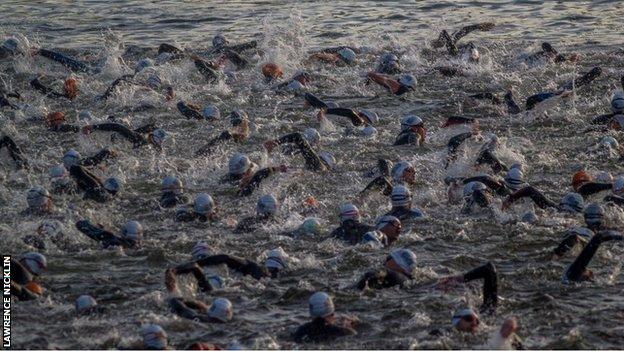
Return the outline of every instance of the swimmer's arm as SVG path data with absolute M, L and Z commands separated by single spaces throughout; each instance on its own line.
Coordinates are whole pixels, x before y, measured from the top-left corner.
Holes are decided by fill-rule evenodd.
M 11 295 L 15 296 L 19 301 L 24 301 L 33 300 L 38 298 L 38 295 L 36 295 L 12 280 L 11 281 L 11 285 L 10 287 Z
M 355 111 L 353 109 L 343 108 L 330 108 L 326 110 L 326 114 L 336 115 L 348 118 L 354 126 L 359 126 L 365 124 L 366 124 L 362 117 Z
M 105 100 L 109 98 L 114 92 L 116 87 L 120 85 L 120 84 L 124 82 L 133 83 L 129 81 L 134 77 L 134 74 L 127 74 L 129 75 L 124 75 L 119 78 L 116 79 L 99 98 L 100 99 Z
M 75 180 L 78 185 L 82 190 L 93 189 L 103 187 L 102 181 L 97 177 L 81 166 L 70 166 L 70 174 Z
M 569 280 L 576 281 L 583 279 L 588 265 L 598 249 L 603 242 L 614 240 L 620 241 L 624 240 L 624 236 L 616 232 L 610 231 L 598 232 L 589 242 L 581 252 L 574 262 L 567 268 L 565 275 Z
M 188 302 L 179 297 L 169 299 L 169 304 L 171 311 L 180 316 L 184 318 L 190 319 L 192 320 L 198 318 L 198 313 L 192 309 L 187 306 Z
M 239 192 L 239 196 L 247 196 L 251 195 L 256 188 L 258 188 L 263 180 L 278 172 L 280 170 L 276 167 L 270 167 L 259 170 L 255 173 L 247 184 L 244 185 Z
M 396 93 L 400 88 L 400 84 L 396 81 L 392 79 L 385 75 L 374 72 L 369 72 L 367 75 L 368 78 L 372 80 L 376 83 L 389 89 L 392 93 Z
M 483 292 L 483 304 L 481 308 L 486 310 L 495 309 L 498 303 L 497 288 L 498 278 L 496 269 L 492 263 L 489 262 L 468 272 L 463 275 L 464 282 L 469 282 L 478 279 L 484 279 Z
M 257 47 L 257 40 L 253 40 L 248 42 L 230 46 L 226 47 L 230 50 L 239 53 L 248 50 L 253 49 Z
M 504 98 L 505 102 L 507 106 L 507 112 L 510 114 L 517 114 L 521 112 L 521 108 L 519 106 L 515 101 L 513 97 L 513 94 L 511 90 L 508 90 L 505 95 Z
M 319 171 L 325 170 L 325 167 L 322 161 L 316 152 L 312 148 L 307 141 L 300 132 L 296 132 L 289 134 L 285 135 L 277 139 L 276 142 L 279 145 L 287 143 L 294 143 L 297 148 L 305 159 L 307 168 L 312 170 Z
M 465 184 L 475 181 L 480 182 L 484 184 L 489 188 L 501 195 L 510 195 L 504 184 L 500 182 L 491 176 L 487 175 L 479 176 L 464 179 L 463 182 Z
M 116 155 L 115 153 L 107 148 L 104 148 L 99 152 L 95 155 L 84 159 L 80 162 L 81 165 L 86 166 L 95 166 L 99 164 L 105 160 Z
M 482 23 L 466 26 L 462 28 L 458 31 L 453 34 L 453 39 L 454 43 L 456 43 L 462 38 L 472 32 L 477 31 L 489 31 L 493 28 L 495 27 L 495 23 L 487 22 L 483 22 L 485 23 Z
M 613 118 L 615 114 L 613 113 L 609 113 L 611 114 L 606 114 L 598 116 L 592 119 L 591 124 L 608 124 L 609 121 Z
M 393 188 L 391 182 L 385 176 L 381 176 L 376 178 L 367 185 L 360 193 L 360 195 L 363 195 L 370 191 L 374 189 L 380 189 L 384 195 L 389 196 L 391 193 Z
M 619 206 L 624 206 L 624 197 L 619 196 L 615 195 L 609 195 L 604 198 L 605 203 L 606 202 L 612 202 Z
M 383 277 L 380 277 L 381 273 L 382 272 L 368 272 L 356 283 L 355 287 L 359 290 L 363 290 L 369 287 L 369 285 L 374 284 L 379 285 L 381 280 L 383 280 Z
M 574 247 L 582 241 L 581 237 L 577 234 L 570 233 L 566 236 L 560 244 L 554 249 L 553 249 L 552 253 L 558 257 L 561 257 L 571 250 Z
M 467 133 L 462 133 L 454 136 L 448 141 L 447 146 L 448 149 L 450 154 L 454 154 L 464 141 L 472 137 L 473 133 L 471 132 L 465 132 Z
M 18 166 L 20 168 L 28 168 L 28 162 L 24 156 L 23 153 L 17 144 L 8 136 L 5 136 L 0 139 L 0 149 L 4 146 L 8 149 L 9 155 L 14 161 Z
M 59 132 L 71 132 L 76 133 L 80 131 L 80 127 L 76 125 L 65 124 L 61 124 L 52 129 L 54 130 L 52 131 Z
M 133 142 L 135 142 L 139 139 L 137 133 L 136 133 L 127 127 L 121 124 L 117 123 L 102 123 L 91 125 L 87 127 L 90 130 L 99 131 L 114 132 L 118 133 L 125 138 Z
M 248 65 L 249 62 L 243 57 L 241 56 L 236 52 L 232 50 L 226 50 L 225 53 L 226 57 L 238 67 L 236 68 L 243 68 Z
M 613 187 L 611 183 L 603 183 L 589 182 L 591 183 L 586 183 L 581 186 L 578 190 L 577 192 L 583 196 L 586 196 L 594 194 L 600 192 L 600 191 L 609 190 Z
M 147 124 L 142 126 L 134 129 L 135 134 L 136 133 L 145 134 L 150 133 L 156 129 L 157 129 L 157 126 L 153 123 L 149 123 Z
M 315 108 L 322 109 L 326 109 L 328 108 L 327 104 L 313 94 L 306 92 L 304 95 L 304 97 L 306 104 L 310 105 Z
M 81 220 L 75 223 L 77 229 L 81 232 L 86 235 L 90 238 L 97 241 L 102 242 L 110 241 L 116 239 L 116 236 L 112 233 L 100 227 L 95 226 L 88 220 Z
M 558 208 L 558 204 L 548 199 L 538 190 L 532 186 L 528 186 L 521 189 L 509 195 L 505 201 L 508 204 L 510 204 L 521 198 L 526 197 L 530 197 L 533 202 L 539 207 L 543 209 L 550 207 L 554 208 Z
M 440 36 L 447 48 L 448 52 L 451 56 L 457 56 L 459 55 L 459 51 L 455 43 L 446 30 L 443 30 Z
M 38 76 L 38 77 L 30 81 L 30 86 L 44 95 L 55 97 L 63 97 L 64 95 L 59 93 L 44 85 L 40 80 L 43 76 Z

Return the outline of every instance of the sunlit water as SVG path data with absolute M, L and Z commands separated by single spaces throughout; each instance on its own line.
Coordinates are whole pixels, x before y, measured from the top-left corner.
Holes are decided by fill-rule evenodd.
M 162 155 L 148 148 L 134 149 L 126 142 L 111 145 L 120 155 L 97 173 L 103 176 L 116 175 L 124 180 L 122 194 L 111 203 L 99 204 L 82 200 L 80 196 L 56 196 L 57 218 L 63 223 L 67 246 L 46 245 L 49 270 L 41 279 L 46 290 L 45 299 L 14 304 L 14 346 L 20 348 L 108 348 L 136 346 L 141 324 L 153 322 L 163 325 L 173 347 L 184 348 L 196 340 L 224 345 L 237 341 L 247 348 L 293 348 L 289 333 L 307 319 L 307 297 L 317 289 L 331 292 L 338 312 L 359 317 L 358 336 L 306 347 L 323 348 L 480 348 L 508 315 L 520 318 L 520 334 L 527 348 L 620 348 L 624 343 L 622 324 L 624 307 L 621 245 L 604 245 L 591 263 L 598 278 L 595 282 L 564 286 L 559 279 L 571 256 L 554 263 L 547 253 L 560 241 L 564 228 L 581 223 L 582 219 L 539 210 L 540 224 L 533 226 L 512 223 L 514 212 L 463 216 L 458 205 L 448 205 L 443 178 L 448 175 L 470 175 L 488 171 L 469 168 L 479 146 L 475 144 L 448 170 L 443 170 L 446 140 L 463 129 L 440 129 L 445 117 L 458 114 L 479 118 L 483 131 L 496 133 L 502 141 L 498 153 L 506 163 L 523 162 L 528 181 L 556 200 L 569 191 L 569 178 L 578 167 L 621 173 L 618 160 L 586 153 L 603 136 L 597 132 L 582 133 L 592 117 L 609 111 L 609 99 L 622 73 L 622 7 L 619 2 L 463 1 L 380 2 L 270 1 L 263 2 L 137 1 L 4 1 L 0 2 L 0 33 L 25 35 L 33 46 L 71 49 L 79 58 L 107 61 L 104 71 L 97 76 L 78 76 L 82 95 L 72 103 L 49 100 L 28 88 L 28 81 L 40 72 L 61 78 L 69 74 L 64 68 L 39 58 L 2 63 L 2 81 L 22 93 L 30 107 L 20 111 L 2 110 L 2 131 L 14 137 L 32 163 L 30 172 L 16 171 L 3 150 L 0 193 L 2 250 L 16 255 L 31 250 L 21 239 L 34 231 L 43 218 L 19 214 L 26 206 L 25 191 L 36 183 L 49 187 L 48 167 L 59 164 L 62 154 L 72 147 L 86 156 L 112 143 L 107 135 L 49 134 L 34 111 L 62 110 L 75 122 L 78 111 L 89 110 L 101 121 L 109 115 L 125 116 L 135 126 L 152 120 L 171 134 Z M 428 214 L 428 221 L 410 224 L 397 246 L 410 248 L 418 255 L 418 282 L 411 287 L 362 293 L 349 288 L 365 271 L 381 266 L 388 250 L 373 250 L 315 238 L 294 239 L 277 234 L 297 227 L 305 217 L 300 203 L 311 194 L 322 204 L 318 214 L 328 232 L 337 225 L 337 205 L 350 200 L 371 180 L 363 175 L 380 157 L 409 160 L 419 167 L 414 203 Z M 115 60 L 130 45 L 153 48 L 166 41 L 201 53 L 219 31 L 235 42 L 257 39 L 266 55 L 252 58 L 253 68 L 240 72 L 229 84 L 207 85 L 189 60 L 160 66 L 157 72 L 174 86 L 178 97 L 200 104 L 216 103 L 224 113 L 238 107 L 247 111 L 253 124 L 251 139 L 242 145 L 227 144 L 208 158 L 193 157 L 195 149 L 227 127 L 227 122 L 188 121 L 178 113 L 173 104 L 131 87 L 104 103 L 92 101 L 118 76 L 132 71 L 135 63 Z M 189 278 L 183 292 L 209 303 L 216 296 L 229 298 L 235 306 L 234 320 L 226 325 L 209 325 L 178 318 L 167 309 L 163 270 L 189 259 L 193 243 L 204 239 L 217 251 L 262 261 L 266 251 L 280 245 L 296 259 L 282 279 L 257 281 L 217 269 L 226 279 L 226 288 L 211 295 L 196 294 Z M 301 98 L 275 95 L 260 79 L 259 66 L 270 59 L 284 67 L 287 76 L 304 67 L 317 77 L 310 90 L 341 105 L 370 109 L 380 114 L 379 135 L 371 140 L 345 135 L 343 121 L 332 119 L 332 126 L 321 128 L 312 111 L 302 109 Z M 452 333 L 441 338 L 428 335 L 432 329 L 449 326 L 453 310 L 466 305 L 478 306 L 481 300 L 479 284 L 445 294 L 422 286 L 439 276 L 463 272 L 489 259 L 499 268 L 501 304 L 497 315 L 483 318 L 482 330 L 475 337 Z M 511 117 L 496 106 L 467 103 L 466 95 L 484 91 L 501 93 L 511 86 L 520 98 L 559 84 L 595 66 L 602 66 L 604 74 L 590 87 L 565 100 L 559 99 L 534 113 Z M 431 54 L 428 42 L 441 30 L 483 21 L 497 22 L 494 31 L 469 35 L 484 56 L 480 65 L 467 65 L 467 78 L 446 78 L 430 71 L 432 67 L 451 63 L 442 55 Z M 213 194 L 220 206 L 222 220 L 214 224 L 175 224 L 172 211 L 157 208 L 160 179 L 175 174 L 183 180 L 190 195 L 203 191 Z M 310 127 L 322 129 L 322 149 L 333 151 L 339 163 L 332 173 L 320 175 L 303 170 L 301 158 L 263 153 L 263 140 Z M 226 171 L 228 158 L 237 151 L 246 152 L 260 165 L 289 163 L 290 172 L 270 178 L 250 198 L 237 198 L 233 188 L 218 181 Z M 380 89 L 364 85 L 363 74 L 375 66 L 376 54 L 384 49 L 401 53 L 402 64 L 420 80 L 416 92 L 399 99 Z M 140 250 L 104 251 L 74 228 L 74 223 L 83 217 L 116 229 L 129 219 L 139 219 L 147 229 L 146 240 Z M 271 192 L 282 201 L 278 223 L 249 234 L 232 234 L 235 221 L 253 213 L 258 196 Z M 354 68 L 336 68 L 320 64 L 302 65 L 309 49 L 346 44 L 365 49 Z M 403 114 L 418 113 L 428 125 L 428 144 L 422 148 L 391 146 Z M 537 50 L 542 41 L 549 41 L 562 52 L 582 52 L 579 65 L 525 65 L 522 56 Z M 95 296 L 107 312 L 96 317 L 75 317 L 73 301 L 85 292 Z M 387 199 L 375 194 L 359 205 L 369 223 L 390 209 Z M 147 102 L 158 106 L 150 112 L 127 113 L 131 108 Z M 621 225 L 622 211 L 609 209 L 614 226 Z

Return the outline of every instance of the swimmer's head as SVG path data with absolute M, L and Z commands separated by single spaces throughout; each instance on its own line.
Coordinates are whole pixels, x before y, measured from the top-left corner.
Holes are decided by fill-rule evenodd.
M 206 242 L 200 241 L 196 243 L 192 249 L 191 254 L 193 260 L 197 260 L 210 256 L 212 251 L 210 247 Z
M 604 171 L 599 171 L 599 172 L 595 174 L 595 179 L 597 182 L 604 183 L 612 183 L 613 181 L 613 177 L 610 172 Z
M 337 161 L 333 154 L 327 151 L 323 151 L 319 153 L 319 156 L 331 170 L 332 169 L 336 166 Z
M 319 132 L 314 128 L 306 128 L 302 133 L 303 136 L 306 140 L 312 146 L 316 146 L 319 144 L 321 136 Z
M 209 194 L 205 193 L 201 193 L 196 196 L 193 205 L 193 211 L 200 215 L 210 215 L 214 211 L 215 203 L 213 199 Z
M 394 249 L 387 258 L 385 264 L 386 268 L 395 271 L 411 276 L 416 267 L 416 256 L 411 250 L 407 249 Z
M 335 310 L 333 302 L 331 297 L 327 294 L 323 292 L 315 292 L 309 299 L 309 313 L 312 318 L 325 318 L 330 316 L 334 314 Z
M 28 207 L 30 209 L 40 211 L 45 211 L 49 210 L 52 206 L 52 202 L 50 193 L 45 189 L 39 186 L 35 186 L 28 190 L 26 195 Z
M 63 227 L 62 223 L 57 220 L 52 220 L 46 219 L 41 223 L 37 229 L 37 233 L 44 236 L 51 237 L 57 237 L 63 233 Z
M 50 179 L 51 177 L 53 182 L 56 179 L 69 177 L 69 174 L 66 167 L 62 165 L 58 165 L 51 168 L 50 169 L 49 171 Z
M 402 74 L 398 79 L 399 84 L 400 84 L 410 89 L 414 90 L 416 86 L 416 79 L 413 75 L 409 74 Z
M 362 243 L 374 247 L 383 247 L 384 234 L 378 231 L 369 231 L 362 236 Z
M 386 64 L 394 62 L 397 62 L 398 64 L 399 59 L 395 54 L 386 52 L 380 56 L 380 62 Z
M 379 118 L 377 114 L 375 112 L 368 110 L 365 109 L 360 111 L 361 115 L 365 118 L 370 125 L 374 125 L 378 123 L 379 122 Z
M 20 261 L 25 267 L 29 272 L 37 276 L 41 275 L 47 268 L 47 262 L 46 258 L 42 254 L 34 252 L 29 252 L 22 255 Z
M 612 110 L 614 113 L 619 114 L 624 113 L 624 92 L 622 91 L 616 91 L 611 100 L 611 104 Z
M 412 200 L 412 195 L 409 189 L 402 185 L 397 185 L 393 187 L 391 195 L 391 202 L 393 208 L 402 207 L 410 207 Z
M 356 55 L 354 51 L 348 48 L 342 48 L 337 52 L 341 60 L 348 64 L 352 64 L 354 63 L 356 59 Z
M 376 128 L 371 125 L 368 125 L 364 127 L 360 132 L 363 137 L 372 137 L 378 134 L 378 132 Z
M 253 166 L 253 165 L 249 158 L 245 154 L 239 153 L 235 153 L 230 159 L 228 163 L 228 170 L 230 175 L 235 176 L 242 176 L 248 172 L 250 172 Z
M 220 289 L 224 287 L 225 283 L 223 279 L 219 275 L 215 275 L 211 273 L 207 273 L 206 272 L 205 277 L 208 282 L 213 289 Z
M 575 191 L 583 184 L 592 181 L 592 179 L 585 171 L 581 170 L 573 174 L 572 180 L 571 183 L 572 186 Z
M 114 195 L 115 195 L 119 192 L 122 183 L 120 179 L 116 177 L 108 177 L 104 182 L 103 186 L 106 191 Z
M 283 76 L 283 72 L 281 68 L 275 63 L 271 62 L 262 65 L 261 70 L 261 71 L 264 77 L 268 80 L 272 80 L 281 78 Z
M 530 211 L 524 213 L 521 218 L 521 222 L 527 223 L 530 224 L 534 224 L 538 221 L 538 217 L 537 216 L 534 212 Z
M 421 127 L 425 126 L 423 121 L 420 117 L 413 115 L 406 115 L 401 121 L 401 131 L 406 131 L 417 127 Z
M 150 324 L 143 327 L 141 332 L 143 340 L 143 347 L 147 349 L 162 350 L 167 349 L 167 335 L 163 328 L 158 325 L 154 324 Z
M 610 149 L 617 150 L 619 149 L 619 143 L 614 137 L 610 136 L 604 136 L 600 141 L 600 145 Z
M 409 162 L 405 161 L 400 161 L 393 166 L 390 173 L 392 177 L 395 182 L 400 183 L 404 182 L 411 185 L 415 183 L 415 170 L 413 166 Z
M 46 125 L 50 128 L 55 128 L 62 124 L 65 120 L 65 116 L 64 113 L 59 111 L 55 111 L 50 113 L 45 116 L 45 121 Z
M 83 315 L 88 314 L 95 310 L 97 307 L 97 302 L 92 296 L 88 295 L 81 295 L 76 299 L 75 304 L 76 313 L 79 315 Z
M 80 162 L 81 156 L 76 150 L 72 149 L 69 150 L 69 151 L 65 153 L 62 159 L 64 165 L 66 169 L 68 169 L 72 166 L 76 165 Z
M 228 322 L 232 319 L 233 315 L 233 305 L 228 299 L 224 298 L 216 298 L 208 310 L 207 315 L 212 318 L 219 320 L 224 323 Z
M 480 59 L 480 54 L 477 48 L 473 46 L 470 46 L 467 50 L 463 52 L 462 56 L 462 60 L 463 60 L 467 62 L 478 62 Z
M 277 213 L 278 207 L 278 201 L 274 196 L 270 194 L 266 194 L 259 198 L 256 207 L 256 212 L 258 216 L 263 217 L 269 217 L 273 216 Z
M 167 176 L 162 180 L 161 185 L 161 191 L 164 193 L 171 193 L 177 195 L 181 194 L 184 192 L 184 188 L 182 183 L 177 177 L 173 176 Z
M 510 189 L 515 191 L 519 189 L 523 186 L 524 182 L 523 180 L 524 176 L 522 170 L 518 168 L 511 168 L 507 173 L 504 179 L 506 186 Z
M 321 233 L 321 225 L 320 221 L 316 218 L 306 218 L 300 226 L 299 229 L 300 232 L 305 234 L 318 235 Z
M 614 179 L 613 186 L 612 185 L 613 190 L 612 190 L 614 194 L 620 196 L 624 195 L 624 178 L 623 176 L 619 176 Z
M 350 220 L 356 222 L 360 222 L 360 213 L 358 208 L 354 205 L 350 203 L 345 203 L 340 205 L 339 212 L 339 216 L 341 223 L 342 224 Z
M 461 309 L 456 311 L 452 318 L 451 322 L 454 327 L 458 330 L 462 332 L 467 332 L 476 333 L 479 323 L 479 318 L 477 314 L 471 309 Z
M 122 237 L 131 240 L 135 242 L 139 242 L 143 236 L 144 230 L 142 226 L 139 222 L 134 220 L 129 220 L 122 228 L 121 233 Z
M 167 139 L 168 135 L 164 130 L 160 128 L 157 128 L 152 131 L 150 135 L 150 139 L 153 144 L 159 146 L 160 148 L 166 139 Z
M 603 209 L 598 203 L 592 203 L 587 206 L 583 212 L 585 222 L 590 229 L 595 228 L 601 227 L 603 223 L 605 214 Z
M 223 35 L 219 34 L 218 34 L 213 37 L 212 42 L 213 47 L 218 48 L 222 47 L 230 43 L 228 41 Z
M 402 229 L 402 225 L 400 220 L 396 217 L 391 215 L 384 215 L 377 220 L 376 226 L 376 230 L 383 232 L 390 239 L 394 241 L 398 238 Z
M 146 81 L 147 86 L 148 86 L 152 89 L 156 90 L 157 89 L 161 86 L 162 82 L 162 79 L 156 74 L 154 73 L 149 75 Z
M 267 257 L 265 263 L 266 268 L 274 272 L 278 272 L 283 270 L 287 268 L 287 261 L 289 257 L 284 250 L 280 247 L 271 250 L 267 253 Z
M 207 105 L 202 109 L 202 113 L 203 117 L 207 120 L 215 120 L 220 118 L 220 110 L 214 105 Z
M 41 285 L 36 282 L 32 281 L 30 281 L 24 285 L 24 288 L 30 292 L 37 295 L 42 295 L 43 293 L 43 289 Z
M 572 192 L 565 195 L 560 202 L 560 205 L 564 211 L 575 213 L 579 213 L 583 211 L 584 205 L 584 201 L 581 195 L 577 193 Z

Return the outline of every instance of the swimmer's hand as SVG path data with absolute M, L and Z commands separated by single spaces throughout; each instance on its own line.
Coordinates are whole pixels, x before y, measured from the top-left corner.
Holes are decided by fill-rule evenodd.
M 435 288 L 444 292 L 447 293 L 463 283 L 463 278 L 462 274 L 457 276 L 453 276 L 445 277 L 441 279 L 435 284 Z
M 264 146 L 268 153 L 271 153 L 278 145 L 277 141 L 273 140 L 269 140 L 264 143 Z
M 92 126 L 87 125 L 82 128 L 82 133 L 86 135 L 89 135 L 92 131 Z
M 174 269 L 170 268 L 166 270 L 165 275 L 165 284 L 169 292 L 174 292 L 176 289 L 176 280 L 174 272 Z

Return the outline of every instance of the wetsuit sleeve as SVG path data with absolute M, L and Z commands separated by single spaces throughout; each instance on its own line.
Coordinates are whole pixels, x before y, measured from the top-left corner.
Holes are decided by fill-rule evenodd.
M 539 207 L 543 209 L 550 207 L 554 208 L 558 208 L 558 204 L 548 199 L 538 190 L 532 186 L 528 186 L 521 189 L 510 195 L 507 199 L 508 201 L 513 202 L 521 198 L 526 197 L 530 197 L 533 202 Z
M 398 285 L 402 285 L 406 280 L 407 282 L 407 277 L 396 272 L 384 270 L 385 271 L 371 272 L 366 273 L 356 285 L 358 289 L 362 290 L 367 286 L 371 288 L 379 289 L 392 287 Z
M 255 49 L 257 46 L 257 41 L 253 40 L 248 42 L 230 46 L 226 47 L 230 50 L 235 52 L 240 53 L 247 50 Z
M 384 176 L 381 176 L 376 178 L 367 185 L 361 192 L 361 194 L 363 194 L 374 189 L 378 189 L 382 191 L 382 192 L 385 196 L 389 196 L 391 193 L 393 188 L 391 183 L 388 179 L 388 178 Z
M 377 162 L 377 167 L 382 175 L 387 176 L 389 176 L 391 171 L 392 164 L 391 161 L 384 159 L 379 159 Z
M 127 82 L 131 83 L 130 80 L 135 76 L 132 74 L 127 74 L 129 75 L 124 75 L 119 78 L 116 79 L 99 98 L 100 99 L 105 100 L 109 98 L 114 92 L 117 87 L 123 82 Z
M 592 119 L 591 124 L 606 124 L 612 119 L 615 114 L 614 113 L 610 113 L 610 114 L 601 115 L 596 117 Z
M 226 49 L 225 54 L 229 60 L 235 64 L 239 69 L 247 66 L 249 62 L 243 57 L 236 52 L 232 50 L 227 50 Z
M 174 269 L 174 273 L 177 275 L 184 274 L 192 274 L 195 278 L 197 282 L 199 287 L 204 291 L 209 291 L 213 290 L 211 285 L 205 276 L 203 271 L 199 264 L 195 262 L 190 262 L 179 266 Z
M 326 110 L 326 114 L 336 115 L 348 118 L 354 126 L 360 126 L 365 124 L 364 120 L 362 118 L 356 111 L 352 109 L 342 108 L 330 108 Z
M 482 176 L 478 176 L 464 179 L 462 183 L 466 184 L 474 181 L 483 183 L 488 187 L 500 195 L 503 196 L 510 195 L 508 190 L 503 183 L 488 175 L 484 175 Z
M 615 195 L 609 195 L 604 198 L 604 201 L 609 202 L 609 201 L 614 203 L 619 206 L 624 206 L 624 197 L 619 196 Z
M 463 27 L 458 31 L 453 34 L 453 39 L 454 43 L 456 43 L 465 36 L 472 32 L 477 31 L 488 31 L 495 27 L 495 24 L 490 22 L 483 22 L 485 23 L 481 23 L 467 26 Z
M 95 166 L 99 164 L 105 160 L 113 155 L 113 154 L 108 148 L 104 148 L 99 152 L 95 155 L 84 159 L 80 162 L 81 165 L 86 166 Z
M 591 83 L 602 74 L 602 69 L 599 67 L 594 67 L 594 68 L 580 77 L 577 78 L 562 87 L 562 91 L 568 90 L 572 90 L 574 88 L 578 88 Z
M 304 94 L 304 98 L 307 102 L 307 103 L 315 108 L 322 109 L 326 109 L 328 108 L 327 104 L 313 94 L 307 92 Z
M 239 196 L 248 196 L 252 194 L 260 185 L 262 181 L 270 176 L 275 173 L 276 173 L 276 169 L 272 167 L 268 167 L 270 168 L 265 168 L 258 171 L 253 175 L 251 179 L 239 192 Z
M 477 158 L 476 163 L 477 165 L 484 164 L 489 164 L 494 172 L 497 173 L 508 170 L 507 166 L 502 163 L 489 149 L 486 149 L 481 152 Z
M 92 73 L 93 70 L 89 68 L 86 64 L 68 56 L 60 53 L 45 49 L 39 49 L 38 54 L 42 56 L 57 62 L 70 69 L 75 72 Z
M 103 187 L 101 180 L 87 170 L 81 166 L 74 165 L 70 167 L 70 174 L 75 180 L 79 188 L 84 191 L 88 191 Z
M 409 131 L 405 131 L 407 132 L 401 132 L 397 137 L 394 143 L 395 146 L 404 145 L 411 145 L 418 144 L 419 139 L 418 138 L 417 134 Z
M 481 308 L 483 310 L 495 310 L 498 303 L 497 289 L 498 279 L 496 269 L 492 263 L 489 262 L 464 274 L 464 282 L 469 282 L 478 279 L 484 279 L 483 290 L 483 304 Z
M 452 56 L 458 56 L 459 52 L 454 40 L 452 39 L 446 30 L 443 30 L 441 34 L 440 33 L 440 38 L 445 43 L 443 44 L 447 47 L 448 53 Z
M 519 106 L 515 101 L 513 97 L 513 95 L 511 91 L 507 91 L 507 92 L 504 97 L 505 102 L 507 106 L 507 112 L 510 114 L 517 114 L 521 112 L 521 108 Z
M 590 182 L 584 184 L 580 186 L 577 192 L 584 197 L 590 195 L 600 192 L 600 191 L 609 190 L 613 187 L 611 183 L 600 183 Z
M 581 252 L 574 262 L 569 266 L 564 275 L 568 280 L 575 281 L 581 280 L 586 269 L 591 260 L 602 243 L 609 241 L 616 240 L 620 241 L 624 240 L 624 236 L 614 231 L 605 231 L 596 234 L 589 242 Z
M 21 150 L 17 144 L 8 136 L 5 136 L 0 139 L 0 148 L 5 147 L 7 148 L 9 155 L 14 161 L 19 168 L 28 168 L 28 163 Z
M 133 131 L 127 127 L 121 124 L 117 123 L 102 123 L 100 124 L 96 124 L 91 126 L 92 130 L 100 131 L 115 132 L 119 134 L 128 140 L 135 144 L 139 144 L 146 143 L 144 139 L 140 134 Z
M 222 141 L 224 141 L 232 139 L 232 134 L 228 131 L 223 131 L 219 136 L 212 139 L 207 143 L 195 152 L 197 156 L 202 156 L 210 154 L 212 148 L 216 145 Z
M 53 128 L 53 131 L 58 132 L 71 132 L 76 133 L 80 131 L 80 127 L 76 125 L 66 124 L 62 124 Z
M 92 239 L 102 243 L 103 247 L 106 248 L 114 246 L 119 246 L 128 247 L 132 246 L 132 244 L 123 239 L 118 237 L 112 233 L 100 227 L 95 226 L 87 220 L 81 220 L 75 223 L 78 230 Z
M 553 249 L 553 254 L 557 255 L 558 256 L 563 256 L 579 243 L 582 241 L 580 235 L 573 233 L 569 233 L 555 249 Z
M 149 123 L 147 124 L 142 126 L 134 129 L 134 131 L 135 133 L 144 134 L 150 133 L 154 131 L 158 127 L 153 123 Z
M 311 170 L 318 171 L 326 170 L 323 162 L 318 155 L 312 148 L 302 134 L 298 132 L 285 135 L 276 140 L 278 144 L 294 143 L 297 148 L 305 159 L 307 168 Z
M 60 97 L 64 97 L 64 95 L 59 93 L 44 85 L 40 80 L 43 77 L 41 76 L 30 81 L 30 86 L 44 95 L 53 97 L 57 98 Z
M 23 285 L 33 280 L 33 276 L 18 260 L 10 259 L 11 280 L 12 280 L 21 285 Z
M 197 264 L 201 266 L 207 266 L 225 264 L 229 267 L 228 268 L 239 272 L 244 275 L 250 275 L 255 278 L 259 279 L 266 275 L 264 271 L 261 266 L 254 262 L 249 260 L 238 257 L 227 255 L 215 255 L 213 256 L 206 257 L 197 261 Z
M 194 309 L 190 308 L 187 304 L 187 301 L 181 298 L 171 298 L 169 301 L 169 306 L 172 312 L 184 318 L 193 320 L 195 319 L 199 319 L 198 312 Z
M 302 343 L 309 334 L 311 323 L 307 323 L 298 327 L 294 333 L 293 332 L 293 337 L 294 341 L 298 343 Z

